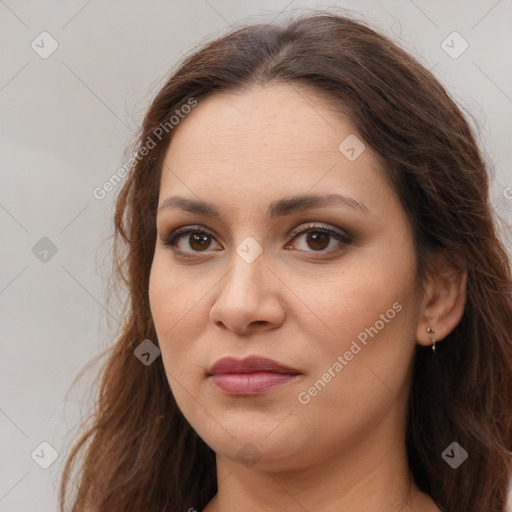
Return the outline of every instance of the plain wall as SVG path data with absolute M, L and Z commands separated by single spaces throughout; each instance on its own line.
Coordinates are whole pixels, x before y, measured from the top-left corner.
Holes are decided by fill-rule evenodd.
M 0 66 L 1 152 L 0 224 L 2 228 L 0 294 L 2 343 L 0 379 L 0 512 L 32 512 L 56 510 L 61 467 L 76 422 L 89 406 L 81 393 L 88 388 L 86 384 L 65 396 L 73 379 L 88 360 L 112 342 L 105 310 L 105 286 L 108 273 L 113 200 L 117 189 L 99 201 L 92 193 L 123 165 L 123 151 L 141 121 L 145 108 L 174 65 L 190 50 L 241 21 L 266 21 L 308 8 L 340 7 L 354 10 L 371 23 L 381 27 L 434 72 L 462 107 L 472 113 L 478 123 L 481 143 L 496 173 L 491 192 L 497 212 L 512 222 L 512 60 L 512 3 L 503 1 L 431 1 L 421 0 L 312 2 L 216 0 L 162 1 L 24 1 L 6 0 L 0 3 Z M 54 464 L 43 470 L 30 456 L 43 440 L 51 444 L 60 455 Z M 456 59 L 446 53 L 440 44 L 455 30 L 470 44 L 466 51 Z M 47 31 L 59 46 L 47 59 L 39 55 L 53 44 L 40 32 Z M 110 310 L 112 327 L 118 319 L 115 308 Z M 512 233 L 503 233 L 511 250 Z

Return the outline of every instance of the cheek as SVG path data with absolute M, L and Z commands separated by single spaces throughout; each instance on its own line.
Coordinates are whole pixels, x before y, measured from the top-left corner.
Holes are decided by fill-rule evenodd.
M 188 317 L 193 316 L 197 319 L 197 312 L 201 306 L 201 298 L 205 292 L 201 287 L 201 280 L 193 281 L 186 277 L 185 272 L 180 272 L 172 262 L 171 256 L 161 249 L 156 249 L 150 275 L 148 292 L 151 311 L 158 335 L 163 336 L 162 341 L 174 336 L 175 331 L 181 329 L 183 324 L 188 323 Z
M 150 309 L 158 337 L 161 344 L 164 340 L 163 334 L 170 329 L 175 318 L 176 313 L 175 306 L 180 303 L 176 300 L 178 289 L 173 281 L 169 278 L 170 274 L 166 272 L 165 266 L 156 253 L 155 255 L 151 269 L 148 289 Z
M 159 256 L 157 249 L 152 265 L 149 282 L 149 300 L 151 312 L 157 335 L 164 365 L 167 373 L 174 375 L 176 370 L 171 363 L 176 360 L 176 356 L 183 351 L 186 345 L 178 342 L 177 334 L 187 317 L 187 310 L 186 305 L 188 301 L 186 291 L 182 285 L 178 276 L 168 268 L 169 266 L 163 257 Z
M 349 349 L 351 341 L 358 338 L 362 341 L 374 334 L 384 335 L 392 330 L 394 324 L 400 323 L 405 315 L 400 311 L 411 299 L 411 290 L 414 290 L 414 269 L 408 269 L 408 262 L 404 261 L 392 265 L 383 258 L 378 262 L 372 262 L 367 258 L 360 257 L 357 261 L 346 262 L 344 270 L 334 272 L 330 275 L 316 275 L 315 279 L 306 279 L 298 274 L 294 277 L 295 283 L 291 282 L 291 286 L 304 301 L 308 309 L 297 319 L 307 331 L 312 339 L 323 339 L 333 340 L 327 345 L 335 352 Z
M 300 386 L 294 398 L 295 410 L 301 424 L 311 424 L 311 432 L 323 431 L 322 439 L 313 438 L 307 442 L 314 444 L 319 453 L 329 453 L 338 438 L 354 442 L 370 430 L 382 428 L 403 414 L 409 388 L 409 371 L 414 348 L 414 308 L 400 302 L 401 310 L 397 301 L 389 303 L 381 298 L 383 306 L 365 308 L 360 305 L 347 309 L 338 319 L 339 336 L 331 341 L 315 347 L 311 357 L 315 362 L 314 369 Z M 380 319 L 381 310 L 388 322 Z
M 417 314 L 415 288 L 415 270 L 413 257 L 402 247 L 401 257 L 392 257 L 392 252 L 382 253 L 382 257 L 370 263 L 371 258 L 361 258 L 348 264 L 345 270 L 325 282 L 320 293 L 310 294 L 309 300 L 316 315 L 322 322 L 310 314 L 302 320 L 302 327 L 310 340 L 319 339 L 310 347 L 314 369 L 302 389 L 309 396 L 304 396 L 304 402 L 311 398 L 319 407 L 340 406 L 352 411 L 364 409 L 363 403 L 373 405 L 395 399 L 395 395 L 407 391 L 407 376 L 415 345 Z M 322 339 L 317 333 L 319 324 L 327 336 Z
M 200 363 L 198 352 L 202 348 L 197 346 L 208 320 L 208 313 L 206 309 L 207 292 L 210 287 L 200 280 L 192 281 L 179 272 L 169 261 L 169 256 L 157 250 L 152 265 L 149 282 L 149 300 L 151 312 L 160 347 L 162 359 L 172 391 L 180 392 L 176 387 L 176 382 L 188 383 L 194 381 L 204 370 Z

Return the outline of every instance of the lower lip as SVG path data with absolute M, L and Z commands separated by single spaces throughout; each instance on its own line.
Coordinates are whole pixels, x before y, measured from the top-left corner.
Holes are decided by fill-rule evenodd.
M 223 391 L 232 395 L 257 395 L 264 394 L 289 382 L 294 379 L 298 375 L 290 374 L 284 374 L 272 372 L 258 372 L 247 374 L 218 374 L 211 377 L 215 385 Z

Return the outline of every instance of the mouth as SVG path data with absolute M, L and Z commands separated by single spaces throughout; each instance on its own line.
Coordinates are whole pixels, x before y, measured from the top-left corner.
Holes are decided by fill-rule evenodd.
M 295 379 L 301 374 L 298 370 L 282 364 L 267 358 L 255 356 L 250 356 L 242 360 L 231 357 L 225 357 L 216 362 L 207 372 L 208 377 L 218 389 L 229 395 L 248 396 L 265 394 Z

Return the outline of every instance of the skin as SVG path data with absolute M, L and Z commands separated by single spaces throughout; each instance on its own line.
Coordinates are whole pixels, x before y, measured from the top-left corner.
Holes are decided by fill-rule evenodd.
M 438 342 L 453 330 L 464 313 L 466 274 L 456 275 L 439 259 L 439 274 L 421 291 L 415 285 L 416 266 L 410 223 L 396 196 L 379 174 L 377 156 L 368 145 L 359 158 L 350 162 L 337 147 L 355 129 L 313 92 L 297 86 L 271 84 L 235 93 L 218 93 L 201 102 L 177 127 L 165 157 L 160 186 L 159 204 L 175 194 L 214 203 L 222 218 L 170 208 L 159 209 L 156 222 L 158 233 L 149 285 L 150 304 L 169 385 L 184 416 L 216 454 L 219 491 L 204 511 L 368 511 L 439 511 L 431 499 L 415 487 L 408 468 L 405 448 L 406 406 L 411 378 L 411 362 L 416 344 L 430 346 L 432 337 L 425 329 L 432 325 Z M 207 368 L 226 355 L 261 355 L 298 369 L 301 375 L 279 388 L 259 396 L 229 396 L 218 389 L 206 375 Z M 278 219 L 267 218 L 267 206 L 276 199 L 309 193 L 341 193 L 365 204 L 368 213 L 338 204 L 294 212 Z M 359 334 L 376 323 L 397 302 L 403 307 L 359 351 L 306 405 L 298 400 L 350 347 Z M 184 234 L 175 246 L 191 256 L 187 259 L 160 243 L 177 227 L 200 225 L 211 233 L 202 246 Z M 346 245 L 329 235 L 315 245 L 304 232 L 310 225 L 347 231 L 354 239 Z M 250 264 L 235 251 L 246 237 L 253 237 L 263 252 Z M 239 455 L 249 441 L 256 448 L 255 463 L 246 463 Z M 288 240 L 295 227 L 303 232 Z

